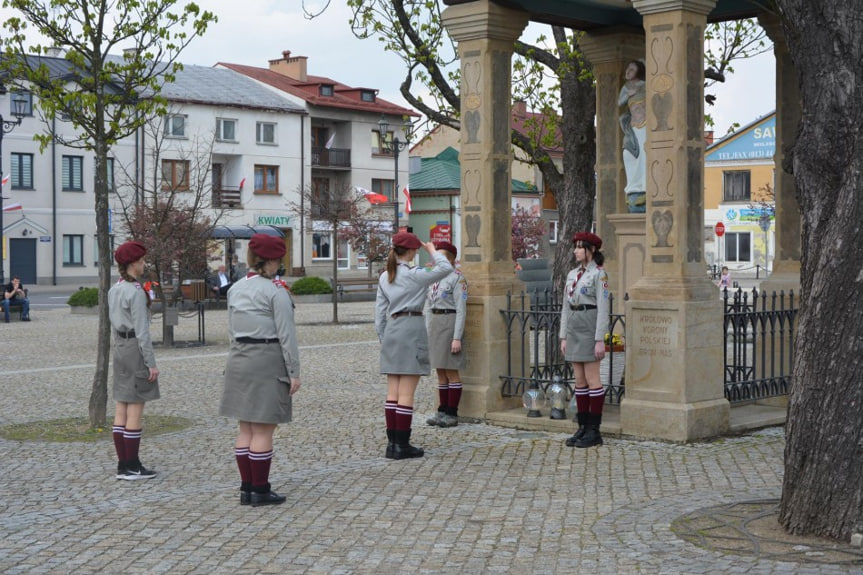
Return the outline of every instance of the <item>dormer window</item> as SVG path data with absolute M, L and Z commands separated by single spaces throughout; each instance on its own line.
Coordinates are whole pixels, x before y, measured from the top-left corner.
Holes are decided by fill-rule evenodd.
M 334 86 L 331 84 L 322 84 L 320 87 L 320 96 L 326 96 L 330 97 L 334 95 Z
M 362 90 L 360 94 L 361 100 L 364 102 L 375 102 L 375 95 L 374 91 L 366 90 Z

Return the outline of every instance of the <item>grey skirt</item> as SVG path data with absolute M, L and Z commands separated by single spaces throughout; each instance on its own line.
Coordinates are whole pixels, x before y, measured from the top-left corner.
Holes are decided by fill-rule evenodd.
M 266 344 L 241 343 L 232 341 L 226 366 L 224 386 L 219 411 L 220 415 L 254 423 L 289 423 L 292 419 L 292 398 L 290 394 L 290 382 L 282 353 L 281 345 L 277 343 Z
M 424 317 L 420 316 L 403 316 L 395 318 L 388 318 L 381 346 L 380 357 L 380 374 L 409 375 L 428 375 L 430 371 L 428 341 Z
M 431 314 L 428 325 L 428 329 L 430 364 L 432 368 L 437 369 L 460 370 L 464 369 L 465 363 L 464 347 L 457 355 L 450 352 L 455 328 L 456 314 Z
M 566 327 L 566 349 L 565 360 L 569 362 L 587 363 L 598 361 L 595 356 L 595 335 L 597 320 L 597 309 L 588 309 L 590 310 L 574 311 L 570 314 L 568 323 Z
M 113 398 L 115 402 L 132 403 L 142 403 L 160 398 L 160 393 L 158 381 L 148 382 L 149 370 L 146 366 L 136 338 L 125 339 L 116 337 L 113 346 Z

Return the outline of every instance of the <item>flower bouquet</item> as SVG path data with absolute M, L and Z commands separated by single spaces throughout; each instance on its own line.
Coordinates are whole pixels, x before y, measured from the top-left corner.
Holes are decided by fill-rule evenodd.
M 622 334 L 616 333 L 612 334 L 606 333 L 604 339 L 605 346 L 606 352 L 624 352 L 625 350 L 624 338 L 623 338 Z

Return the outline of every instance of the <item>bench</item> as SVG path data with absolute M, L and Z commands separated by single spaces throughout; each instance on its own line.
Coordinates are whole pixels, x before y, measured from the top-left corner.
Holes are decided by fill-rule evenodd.
M 379 283 L 377 277 L 369 278 L 368 277 L 362 278 L 355 277 L 353 278 L 340 278 L 336 281 L 330 280 L 333 290 L 338 294 L 339 299 L 343 299 L 346 292 L 354 293 L 355 292 L 371 292 L 377 290 Z
M 17 299 L 12 299 L 7 301 L 9 301 L 10 318 L 16 307 L 18 312 L 19 320 L 23 319 L 24 315 L 23 300 Z M 29 288 L 24 288 L 25 297 L 29 297 Z M 3 294 L 0 294 L 0 299 L 4 298 Z M 2 312 L 2 308 L 0 308 L 0 312 Z

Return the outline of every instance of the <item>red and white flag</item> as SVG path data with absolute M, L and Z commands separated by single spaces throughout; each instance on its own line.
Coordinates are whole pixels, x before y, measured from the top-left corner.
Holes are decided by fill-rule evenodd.
M 366 200 L 371 204 L 380 204 L 389 202 L 389 198 L 385 195 L 372 192 L 360 186 L 356 186 L 356 189 L 363 194 Z
M 241 181 L 239 185 L 239 190 L 241 191 L 243 190 L 244 184 L 246 180 L 245 176 Z
M 10 177 L 9 173 L 2 178 L 2 182 L 0 182 L 0 187 L 1 187 L 5 186 L 8 182 L 10 178 Z
M 405 186 L 403 190 L 405 197 L 405 213 L 410 214 L 412 210 L 411 195 L 410 197 L 409 187 Z
M 23 208 L 22 204 L 18 203 L 12 203 L 14 204 L 10 204 L 3 207 L 3 212 L 12 211 L 22 210 Z

